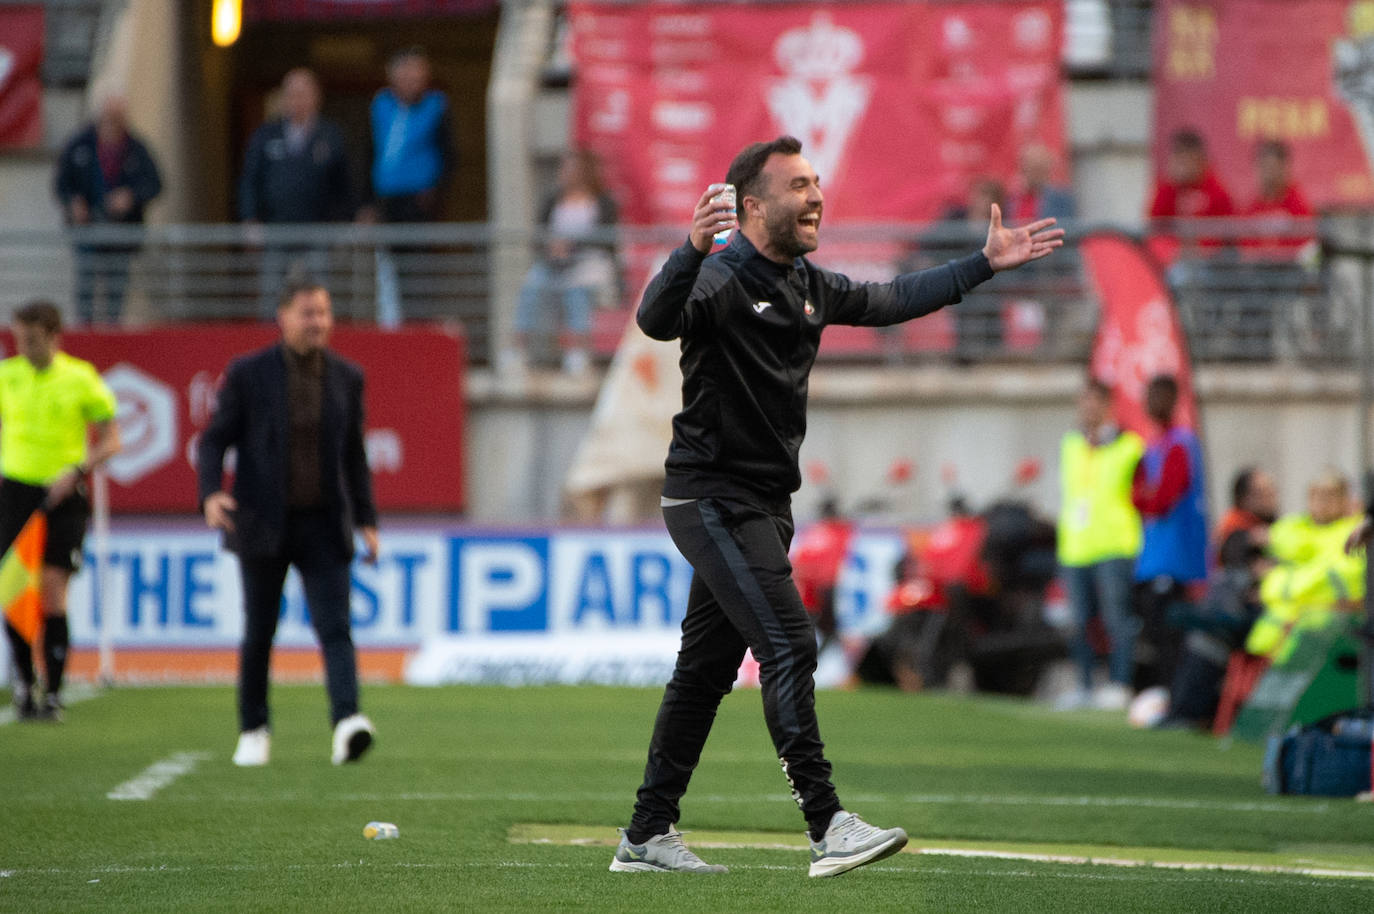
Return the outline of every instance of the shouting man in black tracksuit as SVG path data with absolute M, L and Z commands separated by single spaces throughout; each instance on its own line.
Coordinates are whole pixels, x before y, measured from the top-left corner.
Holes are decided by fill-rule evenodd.
M 798 453 L 805 433 L 807 384 L 823 328 L 828 324 L 885 326 L 916 318 L 953 303 L 994 273 L 1049 255 L 1064 236 L 1049 218 L 1015 230 L 1004 228 L 995 204 L 984 249 L 943 266 L 899 276 L 890 283 L 861 283 L 815 266 L 802 256 L 816 249 L 823 202 L 819 179 L 792 136 L 745 147 L 728 169 L 727 181 L 736 187 L 739 217 L 709 189 L 698 201 L 689 240 L 673 254 L 646 290 L 637 317 L 643 331 L 658 340 L 681 338 L 684 409 L 675 417 L 662 505 L 668 532 L 694 569 L 676 668 L 659 710 L 633 816 L 610 866 L 615 871 L 724 872 L 724 867 L 707 865 L 686 847 L 675 827 L 680 805 L 722 697 L 730 691 L 747 647 L 759 662 L 766 722 L 793 795 L 807 821 L 812 846 L 810 876 L 833 876 L 897 852 L 908 838 L 900 828 L 878 830 L 843 809 L 832 784 L 815 715 L 813 685 L 817 651 L 814 629 L 791 578 L 788 551 L 793 532 L 789 495 L 799 487 Z M 715 232 L 739 226 L 726 249 L 708 258 Z

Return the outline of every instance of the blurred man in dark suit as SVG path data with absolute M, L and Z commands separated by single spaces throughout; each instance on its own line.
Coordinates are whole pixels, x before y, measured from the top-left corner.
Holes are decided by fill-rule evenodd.
M 336 765 L 355 760 L 369 748 L 375 733 L 371 722 L 359 712 L 356 661 L 350 630 L 350 566 L 354 553 L 354 528 L 362 537 L 368 562 L 375 560 L 378 544 L 376 513 L 364 441 L 362 369 L 326 349 L 334 321 L 329 293 L 316 283 L 289 285 L 281 297 L 277 315 L 282 341 L 234 360 L 227 370 L 214 417 L 198 443 L 199 500 L 208 525 L 224 531 L 226 547 L 238 554 L 244 591 L 245 629 L 241 650 L 239 680 L 240 737 L 233 761 L 240 766 L 262 766 L 269 760 L 270 736 L 267 696 L 270 655 L 286 573 L 293 564 L 301 574 L 312 623 L 321 645 L 334 730 L 332 760 Z M 222 490 L 224 454 L 232 446 L 238 451 L 232 495 Z

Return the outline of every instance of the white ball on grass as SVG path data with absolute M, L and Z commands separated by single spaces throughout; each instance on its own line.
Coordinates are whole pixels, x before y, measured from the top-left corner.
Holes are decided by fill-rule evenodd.
M 1169 690 L 1161 686 L 1155 686 L 1144 690 L 1132 700 L 1128 709 L 1127 722 L 1133 727 L 1143 729 L 1154 727 L 1164 719 L 1168 712 L 1170 697 Z

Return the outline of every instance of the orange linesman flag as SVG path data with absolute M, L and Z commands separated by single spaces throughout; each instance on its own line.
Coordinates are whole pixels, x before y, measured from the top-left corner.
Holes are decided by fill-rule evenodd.
M 42 559 L 46 541 L 46 517 L 40 510 L 31 517 L 0 562 L 0 605 L 3 609 L 6 620 L 31 645 L 36 643 L 41 632 L 43 621 L 40 589 Z

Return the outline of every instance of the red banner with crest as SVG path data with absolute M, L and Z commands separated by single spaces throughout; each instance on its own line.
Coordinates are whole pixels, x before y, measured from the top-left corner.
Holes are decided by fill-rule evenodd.
M 927 3 L 864 3 L 712 4 L 575 2 L 570 5 L 575 68 L 574 141 L 599 153 L 627 223 L 687 225 L 697 199 L 708 183 L 723 180 L 731 158 L 746 144 L 788 133 L 799 138 L 826 191 L 826 221 L 895 222 L 936 219 L 950 205 L 963 203 L 974 178 L 989 177 L 1012 181 L 1020 148 L 1042 142 L 1064 163 L 1064 118 L 1060 68 L 1063 4 L 1054 0 L 933 0 Z

